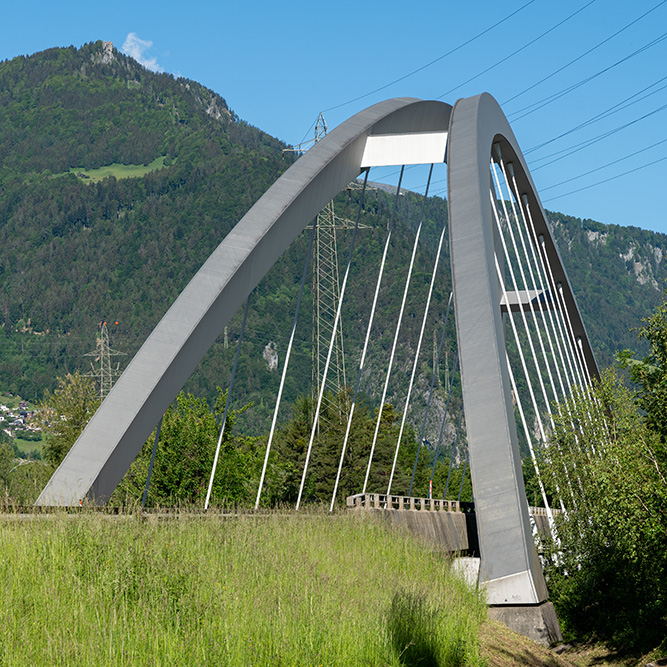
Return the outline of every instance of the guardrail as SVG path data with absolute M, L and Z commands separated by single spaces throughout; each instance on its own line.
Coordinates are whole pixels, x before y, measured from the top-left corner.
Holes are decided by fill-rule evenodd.
M 474 503 L 457 501 L 393 495 L 366 493 L 347 497 L 346 504 L 347 508 L 408 510 L 417 511 L 434 511 L 474 513 Z M 546 508 L 530 506 L 529 510 L 533 517 L 547 517 Z M 560 510 L 551 509 L 553 515 L 560 514 Z
M 470 503 L 462 503 L 458 501 L 392 495 L 367 493 L 365 494 L 357 494 L 347 498 L 346 502 L 347 508 L 374 509 L 386 509 L 403 510 L 459 512 L 467 510 Z

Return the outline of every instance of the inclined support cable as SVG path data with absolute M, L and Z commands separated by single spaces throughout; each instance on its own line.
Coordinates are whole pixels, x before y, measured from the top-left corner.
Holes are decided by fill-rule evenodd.
M 546 251 L 543 254 L 543 243 L 544 237 L 541 235 L 538 237 L 532 215 L 528 198 L 524 193 L 521 197 L 526 213 L 529 224 L 528 228 L 533 247 L 537 248 L 537 255 L 542 271 L 547 283 L 552 305 L 554 309 L 554 314 L 549 309 L 549 315 L 556 323 L 558 331 L 557 342 L 560 340 L 564 353 L 572 380 L 569 384 L 571 389 L 573 384 L 581 384 L 581 380 L 578 375 L 576 363 L 573 364 L 573 359 L 571 345 L 569 340 L 564 330 L 560 315 L 559 314 L 561 310 L 560 303 L 557 293 L 556 287 Z
M 569 331 L 579 366 L 581 369 L 583 380 L 581 384 L 583 391 L 590 401 L 593 398 L 590 389 L 591 379 L 583 353 L 583 349 L 581 343 L 581 338 L 575 335 L 572 325 L 570 316 L 566 304 L 562 284 L 560 281 L 557 285 L 558 291 L 564 313 L 564 317 Z M 587 407 L 585 413 L 592 423 L 592 418 Z M 594 446 L 591 442 L 591 447 L 594 455 L 597 454 Z M 575 436 L 578 445 L 579 438 Z M 586 454 L 590 457 L 590 453 L 586 451 Z M 542 236 L 542 241 L 544 244 L 544 239 Z
M 566 364 L 556 330 L 551 310 L 553 298 L 550 293 L 545 287 L 534 245 L 531 241 L 526 217 L 518 191 L 514 170 L 512 163 L 508 163 L 507 167 L 512 179 L 513 191 L 524 226 L 518 225 L 520 240 L 526 259 L 533 288 L 541 294 L 545 301 L 545 306 L 540 312 L 550 351 L 552 357 L 563 396 L 567 396 L 571 383 L 567 374 Z M 563 380 L 563 374 L 568 388 L 566 389 Z M 524 232 L 528 235 L 527 244 Z M 533 273 L 533 263 L 535 267 L 535 273 Z M 530 255 L 527 251 L 530 247 Z M 537 275 L 537 282 L 534 275 Z M 546 301 L 548 295 L 549 302 Z M 554 349 L 554 339 L 556 344 Z M 561 366 L 563 371 L 561 374 Z M 550 329 L 547 319 L 550 324 Z
M 519 229 L 520 221 L 514 200 L 507 176 L 507 172 L 503 161 L 501 149 L 499 144 L 495 144 L 496 153 L 499 160 L 499 165 L 505 181 L 506 188 L 509 198 L 512 211 L 512 220 L 508 220 L 508 229 L 512 245 L 522 281 L 525 288 L 529 292 L 528 303 L 535 331 L 537 334 L 539 345 L 544 363 L 549 379 L 549 383 L 557 403 L 560 399 L 556 389 L 556 384 L 551 369 L 551 365 L 546 351 L 533 300 L 530 296 L 531 285 L 527 279 L 524 267 L 524 262 L 518 248 L 513 228 L 512 222 L 514 221 Z M 560 385 L 563 397 L 566 395 L 561 381 Z M 529 265 L 527 254 L 524 254 L 526 261 Z M 523 249 L 525 253 L 525 245 Z
M 222 442 L 224 433 L 229 406 L 230 405 L 234 382 L 236 372 L 249 308 L 250 298 L 249 294 L 246 301 L 242 323 L 236 350 L 234 362 L 225 402 L 225 406 L 221 423 L 220 431 L 210 478 L 205 503 L 204 510 L 208 509 L 211 494 Z
M 502 193 L 495 166 L 492 161 L 491 168 L 498 190 L 497 195 L 493 190 L 492 186 L 490 190 L 492 209 L 493 207 L 499 237 L 501 241 L 507 267 L 509 271 L 512 284 L 515 293 L 518 297 L 520 293 L 518 287 L 515 274 L 504 236 L 496 202 L 499 197 L 505 217 L 509 224 L 509 217 Z M 537 357 L 525 312 L 522 307 L 519 307 L 519 312 L 521 316 L 536 372 L 546 409 L 549 405 L 549 401 Z M 502 273 L 498 277 L 502 284 L 504 300 L 507 307 L 507 315 L 509 320 L 513 323 L 514 319 L 511 312 L 509 299 L 505 288 Z M 527 372 L 526 373 L 526 379 L 530 382 Z M 494 202 L 494 193 L 497 199 Z M 519 344 L 517 335 L 517 346 Z M 556 391 L 552 386 L 552 391 Z M 548 416 L 551 418 L 550 411 Z
M 324 393 L 328 371 L 332 355 L 334 339 L 340 318 L 347 283 L 349 276 L 351 264 L 359 223 L 359 219 L 361 212 L 361 205 L 358 210 L 358 215 L 355 224 L 352 238 L 349 250 L 347 263 L 343 281 L 340 292 L 339 301 L 334 322 L 332 335 L 320 389 L 308 447 L 296 505 L 296 509 L 299 509 L 303 493 L 310 457 L 319 419 L 319 414 Z M 404 167 L 402 167 L 392 213 L 389 225 L 389 230 L 382 263 L 382 270 L 384 267 L 384 261 L 386 257 L 386 253 L 391 235 L 391 228 L 397 204 Z
M 546 491 L 542 479 L 530 432 L 528 426 L 520 397 L 517 388 L 513 372 L 506 352 L 506 360 L 513 392 L 514 394 L 522 425 L 528 446 L 531 459 L 546 512 L 551 533 L 555 540 L 556 532 L 552 511 L 548 501 Z M 564 512 L 565 509 L 557 482 L 555 482 L 557 493 L 558 491 L 561 508 Z
M 416 237 L 405 287 L 391 351 L 389 363 L 382 395 L 378 411 L 376 424 L 370 452 L 362 493 L 366 492 L 372 461 L 381 423 L 381 419 L 389 381 L 399 333 L 413 264 L 416 252 L 419 233 Z M 400 185 L 405 167 L 402 166 L 395 200 L 394 211 L 396 210 L 398 198 L 400 191 Z M 384 270 L 384 262 L 387 255 L 383 255 L 383 262 L 381 268 L 381 274 Z M 392 215 L 392 224 L 393 222 L 393 213 Z
M 552 303 L 561 313 L 560 319 L 556 314 L 555 319 L 549 309 L 549 316 L 553 327 L 553 318 L 558 325 L 560 336 L 555 336 L 558 344 L 559 338 L 562 342 L 566 358 L 573 380 L 569 390 L 573 390 L 572 384 L 578 384 L 590 398 L 591 396 L 588 384 L 583 382 L 579 369 L 579 364 L 572 348 L 572 340 L 563 329 L 561 319 L 570 321 L 561 291 L 556 285 L 553 276 L 546 251 L 544 235 L 537 235 L 527 195 L 523 194 L 520 199 L 523 205 L 521 211 L 525 210 L 528 222 L 527 229 L 534 243 L 529 243 L 532 250 L 537 246 L 537 254 L 541 268 L 549 285 L 549 291 L 553 296 Z M 585 373 L 589 370 L 584 362 Z M 566 315 L 561 312 L 565 307 Z M 516 181 L 514 181 L 514 185 L 517 190 Z M 558 347 L 560 353 L 560 343 Z M 590 374 L 588 377 L 590 383 Z
M 445 490 L 443 496 L 443 500 L 446 500 L 452 470 L 457 451 L 459 439 L 463 421 L 464 413 L 463 404 L 462 407 L 460 417 L 452 450 L 448 472 L 445 486 Z
M 537 287 L 533 273 L 530 259 L 528 255 L 527 244 L 531 250 L 532 258 L 539 280 L 541 293 L 546 294 L 542 273 L 535 249 L 535 244 L 531 242 L 528 221 L 521 202 L 527 207 L 527 196 L 519 197 L 513 164 L 509 162 L 507 169 L 511 175 L 513 188 L 512 193 L 517 201 L 519 210 L 525 227 L 518 226 L 521 243 L 529 270 L 533 287 Z M 559 364 L 554 349 L 551 333 L 552 331 L 555 340 L 563 370 L 569 389 L 573 388 L 568 376 L 566 364 L 560 342 L 560 338 L 556 330 L 551 308 L 547 308 L 551 330 L 544 315 L 544 309 L 540 310 L 551 353 L 564 397 L 568 395 L 563 386 Z M 526 244 L 523 234 L 524 230 L 528 235 L 528 243 Z M 562 413 L 562 404 L 558 402 L 558 411 Z M 568 408 L 567 411 L 572 424 L 572 416 Z
M 577 335 L 576 340 L 577 344 L 577 348 L 579 355 L 582 360 L 582 366 L 584 370 L 585 375 L 589 384 L 591 383 L 592 379 L 589 371 L 588 366 L 585 361 L 582 337 Z
M 560 405 L 558 394 L 557 394 L 553 377 L 550 371 L 550 366 L 546 354 L 536 316 L 533 308 L 532 299 L 529 302 L 536 331 L 537 331 L 541 349 L 547 369 L 556 404 Z M 512 208 L 513 213 L 517 222 L 517 226 L 520 227 L 512 195 L 504 165 L 502 161 L 502 156 L 499 144 L 495 144 L 494 147 L 505 181 Z M 508 228 L 512 239 L 512 243 L 524 284 L 527 288 L 528 286 L 523 268 L 523 263 L 519 255 L 511 224 L 508 223 Z M 552 429 L 554 425 L 552 412 L 549 409 L 549 416 Z M 530 262 L 526 254 L 526 261 L 530 267 Z M 537 373 L 539 373 L 539 369 L 536 364 Z M 572 419 L 570 414 L 570 421 L 572 424 Z M 529 341 L 531 340 L 528 330 Z M 496 174 L 494 166 L 494 176 Z M 496 175 L 496 183 L 498 179 Z M 504 210 L 507 211 L 503 205 Z M 500 190 L 499 182 L 498 186 Z M 547 402 L 547 408 L 549 407 Z
M 418 446 L 409 489 L 408 496 L 411 496 L 419 458 L 422 445 L 424 441 L 425 432 L 431 401 L 433 394 L 435 382 L 437 378 L 440 359 L 445 337 L 446 329 L 449 315 L 453 298 L 453 292 L 450 292 L 446 314 L 435 362 L 433 374 L 425 411 L 419 438 Z
M 377 280 L 363 348 L 360 360 L 354 394 L 349 413 L 346 428 L 335 484 L 329 511 L 333 511 L 343 464 L 351 430 L 354 412 L 355 411 L 361 379 L 369 344 L 371 331 L 375 313 L 388 249 L 392 231 L 390 222 L 388 233 L 385 243 L 381 265 Z M 363 186 L 366 187 L 366 179 Z
M 435 451 L 430 481 L 432 483 L 439 453 L 439 450 L 441 445 L 446 424 L 452 391 L 459 363 L 458 350 L 452 373 L 452 377 L 450 382 L 446 404 L 443 418 Z
M 575 353 L 581 369 L 582 376 L 585 381 L 584 386 L 587 387 L 591 379 L 583 353 L 583 350 L 580 337 L 575 335 L 568 310 L 566 305 L 564 292 L 562 283 L 558 281 L 557 286 L 560 298 L 562 302 L 564 315 L 569 333 L 573 342 Z
M 297 326 L 298 316 L 310 258 L 312 251 L 317 223 L 315 219 L 311 232 L 298 294 L 292 328 L 283 366 L 283 370 L 280 383 L 266 450 L 265 456 L 256 498 L 255 509 L 259 507 L 260 500 L 267 468 L 281 400 Z
M 522 346 L 520 342 L 514 318 L 508 317 L 513 333 L 526 383 L 537 422 L 540 433 L 542 443 L 546 446 L 547 440 L 542 418 L 539 410 L 534 392 L 533 385 L 526 363 Z M 498 281 L 502 292 L 503 300 L 508 303 L 504 282 L 497 256 L 494 253 L 494 257 Z M 498 213 L 493 200 L 493 192 L 491 192 L 492 207 L 497 221 Z M 570 490 L 572 494 L 571 484 L 570 484 Z
M 546 250 L 544 235 L 540 235 L 535 238 L 539 252 L 540 259 L 549 283 L 551 292 L 554 296 L 554 302 L 557 307 L 557 312 L 560 313 L 560 318 L 556 317 L 564 347 L 567 352 L 570 367 L 574 370 L 572 372 L 575 380 L 579 385 L 583 386 L 583 381 L 572 339 L 571 339 L 561 321 L 565 322 L 566 316 L 562 309 L 566 308 L 560 297 L 560 291 L 553 275 Z M 525 204 L 531 223 L 533 234 L 536 233 L 529 204 L 526 196 Z
M 513 318 L 509 317 L 523 370 L 526 380 L 536 418 L 539 426 L 543 444 L 546 446 L 547 442 L 546 436 L 543 425 L 541 416 L 537 406 L 530 376 L 526 365 L 522 347 L 520 343 L 517 330 Z M 503 298 L 506 304 L 508 301 L 503 279 L 497 257 L 495 257 L 496 267 L 499 283 L 503 292 Z M 493 192 L 491 192 L 491 202 L 493 211 L 496 218 L 496 224 L 500 226 L 497 209 L 493 197 Z M 548 414 L 553 428 L 553 419 L 551 413 Z M 572 489 L 568 476 L 568 484 L 572 494 Z M 528 340 L 531 342 L 530 335 L 527 329 Z M 503 240 L 503 245 L 506 254 L 506 247 Z M 513 275 L 510 264 L 510 273 Z M 539 369 L 536 365 L 540 379 Z
M 546 442 L 546 436 L 542 420 L 537 403 L 524 355 L 522 346 L 520 342 L 516 325 L 512 317 L 508 317 L 512 329 L 518 352 L 522 368 L 531 399 L 532 405 L 535 412 L 535 416 L 537 420 L 542 442 Z M 507 304 L 507 295 L 503 281 L 503 277 L 497 257 L 494 252 L 494 258 L 497 276 L 502 292 L 503 298 Z M 494 212 L 497 217 L 497 212 L 493 206 Z
M 469 461 L 469 449 L 466 450 L 466 455 L 463 472 L 462 474 L 460 486 L 457 499 L 457 502 L 460 503 L 461 499 L 462 492 L 468 465 Z
M 145 487 L 142 498 L 142 505 L 141 503 L 142 510 L 144 509 L 147 501 L 148 492 L 156 455 L 159 440 L 160 432 L 164 416 L 163 415 L 158 423 L 156 431 L 156 434 L 152 451 Z
M 441 251 L 444 238 L 445 227 L 443 224 L 443 229 L 441 234 L 436 256 L 427 298 L 420 332 L 407 393 L 396 446 L 394 458 L 386 495 L 390 495 L 396 465 L 401 441 L 406 421 L 420 353 L 429 310 Z M 413 253 L 413 261 L 415 254 L 418 240 L 422 227 L 425 214 L 426 202 L 429 191 L 433 169 L 433 164 L 431 164 L 429 172 L 427 184 L 422 202 L 422 213 L 415 241 L 415 247 Z M 412 271 L 412 263 L 411 263 L 409 275 L 406 284 L 406 297 L 408 285 Z

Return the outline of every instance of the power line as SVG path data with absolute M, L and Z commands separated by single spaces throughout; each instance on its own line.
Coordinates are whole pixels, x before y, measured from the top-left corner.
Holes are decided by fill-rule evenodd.
M 566 196 L 586 190 L 622 177 L 627 175 L 644 169 L 661 162 L 667 160 L 667 156 L 665 156 L 645 164 L 617 175 L 575 190 L 573 190 L 543 201 L 544 203 L 565 197 Z
M 527 106 L 508 115 L 514 122 L 522 119 L 549 104 L 559 99 L 588 83 L 621 64 L 649 49 L 661 42 L 667 38 L 667 33 L 663 33 L 660 37 L 656 38 L 625 57 L 590 76 L 570 86 L 539 101 Z
M 323 110 L 322 114 L 327 112 L 340 108 L 370 96 L 408 78 L 440 61 L 456 52 L 475 41 L 492 30 L 504 23 L 527 7 L 535 2 L 535 0 L 529 0 L 529 1 L 494 24 L 439 57 L 396 79 L 374 90 Z
M 528 149 L 523 152 L 525 156 L 581 129 L 610 116 L 639 102 L 667 88 L 667 84 L 640 98 L 630 102 L 634 98 L 667 79 L 667 75 L 616 104 L 608 108 L 576 126 L 559 135 Z M 537 158 L 540 160 L 546 158 Z
M 537 160 L 543 160 L 564 153 L 558 157 L 556 157 L 551 161 L 536 167 L 531 167 L 531 171 L 534 172 L 539 170 L 584 149 L 637 123 L 647 118 L 667 109 L 667 104 L 665 104 L 642 116 L 595 137 L 575 145 L 539 159 Z
M 667 2 L 667 0 L 662 0 L 658 4 L 631 22 L 627 24 L 622 28 L 582 54 L 567 63 L 553 72 L 502 103 L 503 106 L 516 99 L 554 76 L 580 60 L 614 38 L 641 20 Z
M 584 177 L 618 163 L 626 160 L 637 155 L 647 151 L 657 146 L 667 142 L 667 138 L 657 142 L 656 142 L 651 145 L 629 154 L 601 166 L 565 180 L 550 186 L 544 188 L 540 188 L 541 193 Z
M 487 73 L 492 70 L 543 38 L 583 11 L 597 0 L 590 0 L 587 4 L 577 10 L 544 32 L 519 48 L 513 52 L 464 82 L 447 91 L 435 99 L 441 99 L 456 90 Z

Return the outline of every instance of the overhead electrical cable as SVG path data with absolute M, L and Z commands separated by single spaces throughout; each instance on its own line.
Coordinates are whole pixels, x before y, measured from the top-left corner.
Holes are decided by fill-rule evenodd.
M 593 116 L 587 120 L 568 130 L 550 139 L 523 151 L 524 156 L 525 156 L 575 132 L 630 107 L 667 88 L 667 84 L 633 101 L 634 98 L 667 79 L 667 74 L 643 89 Z
M 535 162 L 555 157 L 549 162 L 536 166 L 531 165 L 531 171 L 534 172 L 539 170 L 584 149 L 625 129 L 641 121 L 667 109 L 667 103 L 642 116 L 595 137 L 570 147 L 535 160 Z
M 587 4 L 577 10 L 550 28 L 508 55 L 462 83 L 452 88 L 435 99 L 441 99 L 458 89 L 489 72 L 540 40 L 583 11 L 597 0 L 590 0 Z
M 541 100 L 509 114 L 508 118 L 515 122 L 520 120 L 583 86 L 609 71 L 667 39 L 667 32 L 661 35 L 625 57 L 570 86 Z
M 594 169 L 588 171 L 555 184 L 545 187 L 540 187 L 540 192 L 543 192 L 582 178 L 596 172 L 604 169 L 608 167 L 624 161 L 630 158 L 647 151 L 657 146 L 667 142 L 667 138 L 654 143 L 646 147 L 600 166 Z
M 535 0 L 529 0 L 529 1 L 494 24 L 442 55 L 410 72 L 384 85 L 369 92 L 323 110 L 322 113 L 324 113 L 343 107 L 370 96 L 398 83 L 418 73 L 462 49 L 504 23 L 527 7 L 535 2 Z
M 622 28 L 583 53 L 535 83 L 516 94 L 502 103 L 502 107 L 533 89 L 569 67 L 585 57 L 605 44 L 644 18 L 667 2 L 667 0 L 660 0 L 662 1 L 634 20 L 627 24 Z
M 617 179 L 630 174 L 644 169 L 664 161 L 667 160 L 667 156 L 665 156 L 645 164 L 617 175 L 597 182 L 544 200 L 544 202 L 551 201 L 562 198 L 566 196 L 586 190 L 597 186 Z

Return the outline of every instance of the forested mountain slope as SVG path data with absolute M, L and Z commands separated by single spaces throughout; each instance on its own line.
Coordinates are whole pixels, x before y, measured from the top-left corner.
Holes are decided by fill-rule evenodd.
M 610 365 L 617 350 L 627 348 L 638 349 L 636 335 L 629 330 L 638 326 L 641 318 L 647 317 L 660 301 L 667 286 L 667 235 L 634 227 L 624 227 L 617 225 L 606 225 L 590 220 L 584 220 L 549 211 L 548 217 L 577 299 L 600 366 Z
M 128 354 L 120 362 L 126 363 L 209 254 L 264 191 L 294 161 L 282 143 L 239 119 L 219 95 L 190 80 L 150 72 L 106 44 L 98 41 L 80 48 L 54 49 L 0 63 L 0 387 L 33 399 L 54 386 L 56 377 L 74 369 L 88 370 L 99 322 L 109 321 L 113 347 Z M 635 345 L 630 329 L 659 301 L 666 276 L 667 237 L 633 228 L 622 228 L 550 214 L 561 251 L 601 365 L 609 364 L 616 349 Z M 280 358 L 284 354 L 307 243 L 307 230 L 253 293 L 237 388 L 239 403 L 255 401 L 253 420 L 265 425 L 280 376 L 263 357 L 265 346 L 274 344 Z M 349 374 L 354 375 L 393 198 L 388 192 L 372 191 L 367 195 L 360 238 L 364 250 L 354 256 L 344 316 Z M 422 210 L 421 197 L 406 192 L 400 199 L 390 267 L 381 291 L 370 365 L 362 389 L 371 403 L 379 398 L 389 348 L 415 230 Z M 446 201 L 433 197 L 427 202 L 425 226 L 413 282 L 418 286 L 407 306 L 407 317 L 397 361 L 399 379 L 392 383 L 388 399 L 395 400 L 409 372 L 410 352 L 414 351 L 439 230 L 447 215 Z M 187 386 L 194 393 L 211 396 L 228 381 L 240 317 L 236 317 Z M 312 299 L 307 288 L 286 397 L 288 402 L 309 391 Z M 442 323 L 450 286 L 448 255 L 446 251 L 422 357 L 425 379 L 433 363 L 434 331 Z M 96 181 L 93 170 L 111 165 L 145 165 L 146 175 L 134 178 L 111 177 Z M 358 191 L 344 193 L 336 200 L 339 214 L 353 218 Z M 445 385 L 454 351 L 453 328 L 439 379 Z M 344 261 L 352 234 L 340 234 L 339 257 Z M 416 403 L 423 401 L 429 380 L 422 379 Z

